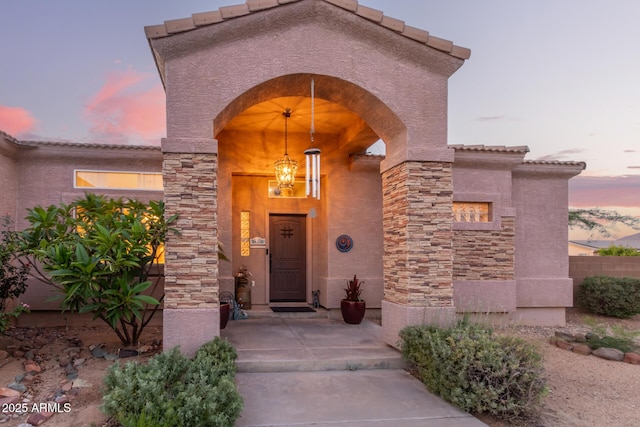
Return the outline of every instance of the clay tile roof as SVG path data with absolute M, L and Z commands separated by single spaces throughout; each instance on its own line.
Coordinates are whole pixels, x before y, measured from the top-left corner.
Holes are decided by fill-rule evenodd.
M 488 152 L 517 153 L 525 153 L 529 152 L 529 148 L 526 146 L 496 146 L 474 145 L 448 145 L 452 148 L 457 151 L 481 151 Z
M 194 14 L 188 18 L 170 20 L 158 25 L 146 26 L 145 33 L 148 39 L 162 38 L 174 34 L 189 31 L 204 26 L 212 25 L 263 10 L 278 7 L 285 4 L 296 2 L 302 0 L 248 0 L 243 4 L 221 7 L 216 11 Z M 470 49 L 454 45 L 453 42 L 430 35 L 427 31 L 406 25 L 403 21 L 387 16 L 381 11 L 361 5 L 355 0 L 317 0 L 326 2 L 346 10 L 406 37 L 457 58 L 465 60 L 470 58 L 471 53 Z
M 581 166 L 584 170 L 586 167 L 586 163 L 581 161 L 569 161 L 549 160 L 526 160 L 522 163 L 526 164 L 537 165 L 550 165 L 573 166 Z

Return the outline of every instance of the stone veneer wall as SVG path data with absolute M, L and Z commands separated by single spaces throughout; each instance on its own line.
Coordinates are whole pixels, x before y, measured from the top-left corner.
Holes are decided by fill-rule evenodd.
M 397 165 L 382 173 L 383 203 L 384 246 L 383 265 L 384 263 L 385 300 L 393 303 L 417 307 L 453 307 L 452 273 L 453 263 L 452 236 L 452 167 L 450 163 L 409 161 Z
M 217 177 L 218 161 L 217 154 L 183 153 L 166 153 L 163 164 L 165 205 L 168 216 L 178 211 L 179 216 L 173 227 L 180 231 L 180 235 L 169 233 L 166 240 L 165 267 L 165 293 L 164 308 L 170 309 L 217 308 L 219 292 L 218 278 L 217 235 Z
M 515 217 L 501 217 L 501 230 L 454 230 L 453 242 L 454 257 L 453 262 L 453 280 L 515 280 L 515 274 L 514 240 L 515 234 Z

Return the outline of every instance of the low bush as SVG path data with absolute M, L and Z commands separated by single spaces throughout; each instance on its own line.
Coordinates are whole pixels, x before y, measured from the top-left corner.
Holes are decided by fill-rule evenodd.
M 606 276 L 593 276 L 585 278 L 579 288 L 576 296 L 578 304 L 590 312 L 618 318 L 628 318 L 640 313 L 640 279 L 630 278 L 617 278 Z
M 233 426 L 243 407 L 243 402 L 234 382 L 236 371 L 235 362 L 237 354 L 234 348 L 227 342 L 218 337 L 200 348 L 193 359 L 185 358 L 177 347 L 154 357 L 145 365 L 137 362 L 129 362 L 122 366 L 117 363 L 110 367 L 105 378 L 106 391 L 103 398 L 103 411 L 125 427 L 166 426 Z
M 527 418 L 533 415 L 546 391 L 541 357 L 532 346 L 518 338 L 495 335 L 490 329 L 465 322 L 461 322 L 454 327 L 445 329 L 431 326 L 411 326 L 401 331 L 402 349 L 403 356 L 413 365 L 417 374 L 430 391 L 434 392 L 466 412 L 487 413 L 500 418 L 513 421 Z
M 608 336 L 600 336 L 593 334 L 588 334 L 586 340 L 589 347 L 594 350 L 601 347 L 612 348 L 618 349 L 624 353 L 636 351 L 636 346 L 632 340 L 627 338 Z

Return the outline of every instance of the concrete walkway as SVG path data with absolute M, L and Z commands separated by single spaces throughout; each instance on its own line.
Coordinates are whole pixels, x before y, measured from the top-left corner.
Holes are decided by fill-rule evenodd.
M 341 321 L 324 318 L 307 319 L 269 317 L 232 321 L 222 333 L 239 351 L 237 383 L 244 400 L 244 408 L 236 427 L 279 426 L 348 426 L 352 427 L 381 426 L 399 427 L 442 426 L 478 427 L 486 425 L 428 392 L 422 383 L 403 370 L 403 362 L 399 352 L 380 341 L 381 326 L 365 320 L 361 325 L 348 325 Z

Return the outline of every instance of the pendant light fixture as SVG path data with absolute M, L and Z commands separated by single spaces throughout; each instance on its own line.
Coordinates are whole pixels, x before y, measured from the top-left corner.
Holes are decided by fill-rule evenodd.
M 288 148 L 288 120 L 291 116 L 291 110 L 286 108 L 283 114 L 285 121 L 285 151 L 283 156 L 275 162 L 275 172 L 278 188 L 282 193 L 284 195 L 291 195 L 294 188 L 295 176 L 297 171 L 298 165 L 297 161 L 289 157 L 287 150 Z
M 311 116 L 310 139 L 310 147 L 304 151 L 306 162 L 306 195 L 320 200 L 320 156 L 321 150 L 313 146 L 314 142 L 315 125 L 314 121 L 315 109 L 314 84 L 313 78 L 311 81 Z

